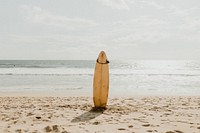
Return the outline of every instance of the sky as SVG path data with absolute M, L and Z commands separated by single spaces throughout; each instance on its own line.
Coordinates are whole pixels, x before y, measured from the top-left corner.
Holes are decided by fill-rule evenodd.
M 109 59 L 114 60 L 124 60 L 133 59 L 137 60 L 144 59 L 151 59 L 149 60 L 160 59 L 168 60 L 175 59 L 185 60 L 192 59 L 200 59 L 200 0 L 16 0 L 0 0 L 0 60 L 27 60 L 31 59 L 38 60 L 91 60 L 96 59 L 101 50 L 105 51 Z

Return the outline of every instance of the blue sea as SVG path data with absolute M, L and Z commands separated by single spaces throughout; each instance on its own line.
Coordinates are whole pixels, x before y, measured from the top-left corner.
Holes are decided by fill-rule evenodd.
M 111 60 L 109 65 L 110 77 L 110 96 L 118 96 L 153 95 L 200 95 L 200 61 L 194 60 L 139 60 L 113 61 Z M 0 93 L 11 93 L 16 92 L 21 93 L 26 92 L 30 93 L 34 92 L 41 93 L 45 93 L 50 92 L 55 93 L 59 92 L 67 95 L 69 93 L 74 95 L 78 94 L 87 95 L 92 95 L 93 87 L 93 77 L 96 60 L 0 60 Z

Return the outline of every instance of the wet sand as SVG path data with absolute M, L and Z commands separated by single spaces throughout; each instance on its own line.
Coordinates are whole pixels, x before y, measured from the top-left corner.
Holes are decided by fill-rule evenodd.
M 106 110 L 95 110 L 93 107 L 92 97 L 43 97 L 19 97 L 21 96 L 11 97 L 5 96 L 0 98 L 0 133 L 47 133 L 45 132 L 53 133 L 126 133 L 196 133 L 200 133 L 200 97 L 196 96 L 147 96 L 124 98 L 117 97 L 109 99 L 108 105 Z

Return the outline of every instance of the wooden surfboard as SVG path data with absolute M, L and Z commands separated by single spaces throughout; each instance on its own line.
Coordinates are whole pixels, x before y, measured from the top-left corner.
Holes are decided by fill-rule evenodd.
M 93 98 L 94 104 L 96 108 L 105 108 L 107 104 L 109 88 L 109 65 L 108 67 L 109 60 L 108 62 L 107 57 L 104 51 L 101 51 L 97 59 L 97 60 L 95 68 L 93 84 Z

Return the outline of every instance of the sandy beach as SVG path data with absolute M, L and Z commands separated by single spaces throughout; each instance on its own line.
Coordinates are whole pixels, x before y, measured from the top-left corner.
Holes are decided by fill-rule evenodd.
M 2 96 L 0 99 L 0 133 L 46 133 L 44 132 L 57 133 L 112 133 L 116 132 L 121 133 L 144 133 L 148 132 L 159 133 L 200 133 L 200 97 L 195 96 L 191 97 L 187 96 L 146 96 L 126 98 L 122 98 L 118 97 L 109 99 L 108 105 L 106 110 L 95 110 L 93 107 L 92 97 L 22 97 L 18 96 L 14 97 Z

